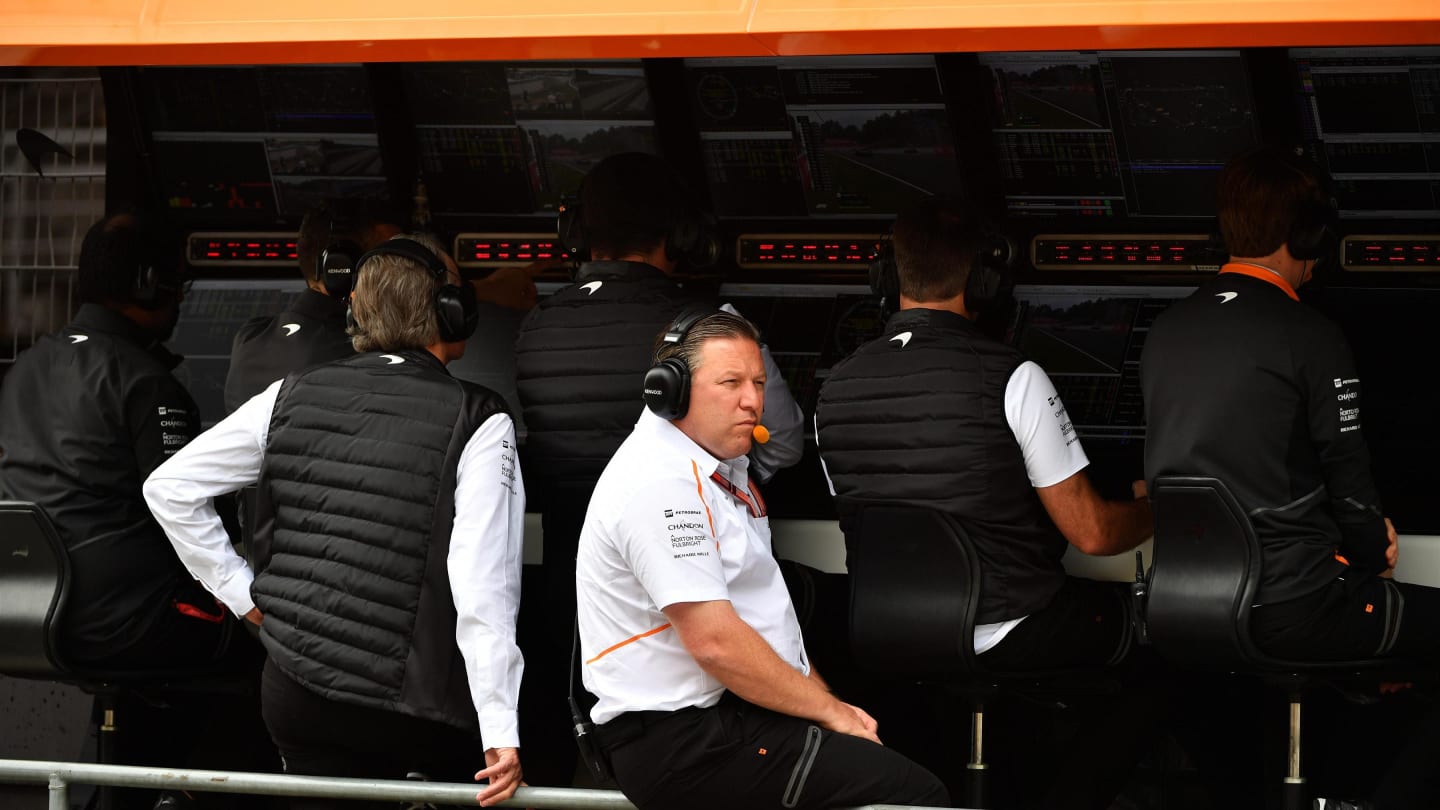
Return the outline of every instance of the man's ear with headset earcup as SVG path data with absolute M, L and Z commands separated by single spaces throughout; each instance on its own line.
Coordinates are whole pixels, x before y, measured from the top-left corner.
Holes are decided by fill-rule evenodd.
M 479 312 L 477 299 L 474 287 L 466 282 L 459 285 L 445 284 L 436 290 L 434 298 L 434 307 L 440 339 L 445 342 L 458 342 L 466 340 L 474 333 L 478 325 Z
M 132 298 L 135 303 L 143 308 L 151 308 L 158 302 L 162 280 L 162 272 L 151 262 L 143 259 L 137 267 L 132 289 Z
M 666 242 L 666 256 L 672 261 L 679 261 L 683 258 L 692 268 L 707 268 L 716 264 L 720 252 L 716 221 L 713 215 L 697 209 L 691 209 L 688 213 L 679 216 L 672 227 Z
M 658 416 L 671 421 L 683 418 L 688 411 L 690 380 L 690 370 L 685 360 L 676 356 L 659 362 L 646 371 L 643 386 L 643 397 L 647 407 Z
M 648 408 L 658 416 L 671 421 L 684 417 L 688 410 L 691 376 L 691 370 L 683 356 L 672 356 L 659 361 L 648 370 L 644 378 L 642 396 Z M 715 312 L 704 307 L 692 306 L 679 313 L 661 338 L 661 345 L 677 345 L 683 342 L 696 323 Z
M 364 252 L 358 244 L 351 240 L 342 239 L 330 243 L 320 254 L 317 276 L 321 281 L 328 296 L 342 300 L 347 299 L 353 287 L 356 261 Z
M 898 268 L 896 263 L 892 241 L 887 237 L 881 243 L 879 252 L 869 264 L 868 272 L 870 287 L 873 293 L 881 299 L 882 306 L 892 310 L 898 308 L 899 294 Z
M 557 238 L 567 258 L 573 262 L 578 263 L 589 260 L 590 252 L 584 229 L 582 205 L 578 201 L 562 205 L 557 215 Z
M 967 309 L 978 314 L 993 311 L 1013 292 L 1013 277 L 1010 271 L 1016 252 L 1013 242 L 1003 233 L 988 230 L 982 234 L 971 270 L 966 280 L 965 303 Z
M 1304 261 L 1317 261 L 1329 255 L 1334 250 L 1336 239 L 1335 226 L 1338 221 L 1338 213 L 1335 201 L 1331 199 L 1324 203 L 1312 201 L 1301 208 L 1287 238 L 1287 246 L 1293 258 Z

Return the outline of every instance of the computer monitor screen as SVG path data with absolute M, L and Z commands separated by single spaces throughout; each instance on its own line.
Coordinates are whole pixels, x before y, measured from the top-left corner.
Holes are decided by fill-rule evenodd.
M 917 198 L 960 191 L 960 180 L 952 133 L 933 56 L 898 56 L 797 59 L 690 59 L 685 62 L 686 84 L 701 140 L 702 156 L 715 212 L 721 217 L 893 216 Z
M 379 199 L 386 195 L 386 181 L 365 69 L 358 65 L 138 68 L 137 74 L 162 200 L 167 207 L 190 223 L 240 224 L 300 216 L 323 200 L 350 197 Z
M 415 128 L 420 169 L 433 212 L 448 214 L 555 214 L 563 198 L 576 195 L 582 176 L 603 157 L 630 151 L 656 152 L 654 118 L 647 79 L 638 60 L 616 62 L 432 63 L 404 65 L 403 76 Z
M 1302 125 L 1313 154 L 1331 174 L 1341 217 L 1391 219 L 1440 219 L 1440 47 L 1407 48 L 1296 48 L 1288 52 L 1296 71 Z
M 185 359 L 174 372 L 197 402 L 203 426 L 207 427 L 225 417 L 224 386 L 229 367 L 233 338 L 244 323 L 253 317 L 274 315 L 286 308 L 306 287 L 297 274 L 294 278 L 261 280 L 246 279 L 196 280 L 181 306 L 179 321 L 167 347 Z
M 1011 215 L 1059 217 L 1199 218 L 1214 216 L 1214 181 L 1228 158 L 1259 143 L 1246 71 L 1239 50 L 993 53 L 980 55 L 980 62 L 989 72 L 994 99 L 993 140 L 999 155 L 1007 209 Z
M 1194 288 L 1159 286 L 1021 285 L 1014 290 L 1018 308 L 1007 340 L 1044 369 L 1056 387 L 1080 438 L 1088 440 L 1144 440 L 1144 410 L 1139 378 L 1139 363 L 1146 336 L 1156 316 L 1175 301 L 1192 293 Z

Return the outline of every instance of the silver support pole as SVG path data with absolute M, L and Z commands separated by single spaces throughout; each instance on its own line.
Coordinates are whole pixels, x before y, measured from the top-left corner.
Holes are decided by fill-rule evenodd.
M 966 764 L 967 770 L 987 770 L 988 766 L 984 759 L 984 709 L 977 707 L 972 713 L 971 741 L 972 745 L 971 760 Z
M 48 810 L 69 810 L 68 791 L 68 783 L 58 774 L 51 773 L 49 777 L 48 786 Z
M 1289 741 L 1287 776 L 1284 781 L 1288 784 L 1303 784 L 1305 780 L 1301 775 L 1301 704 L 1299 698 L 1291 698 L 1290 705 Z

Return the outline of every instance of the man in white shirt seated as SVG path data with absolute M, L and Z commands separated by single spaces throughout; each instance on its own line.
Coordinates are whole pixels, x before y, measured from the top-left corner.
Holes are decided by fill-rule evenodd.
M 948 792 L 932 774 L 879 743 L 876 723 L 866 712 L 834 697 L 809 663 L 796 616 L 774 558 L 764 500 L 749 473 L 748 452 L 763 414 L 766 374 L 754 326 L 736 315 L 713 311 L 683 313 L 666 332 L 643 386 L 648 408 L 600 478 L 581 534 L 577 564 L 577 590 L 584 684 L 599 700 L 591 712 L 602 748 L 625 795 L 640 808 L 841 807 L 881 803 L 948 806 Z
M 888 295 L 898 296 L 900 310 L 888 320 L 883 334 L 835 365 L 820 392 L 816 414 L 817 439 L 843 530 L 867 502 L 926 506 L 951 515 L 966 530 L 975 550 L 982 579 L 973 645 L 981 665 L 998 672 L 1098 666 L 1116 662 L 1131 632 L 1126 587 L 1067 576 L 1061 562 L 1068 544 L 1088 554 L 1116 554 L 1135 548 L 1152 533 L 1152 516 L 1141 483 L 1132 501 L 1104 501 L 1084 472 L 1089 462 L 1058 393 L 1045 372 L 1015 349 L 985 335 L 975 319 L 996 310 L 1007 284 L 1002 258 L 1003 240 L 988 234 L 977 213 L 954 201 L 936 198 L 919 203 L 899 217 L 893 227 L 893 260 L 886 263 Z M 1100 733 L 1119 709 L 1097 712 L 1102 722 L 1081 721 L 1087 744 L 1065 746 L 1055 765 L 1067 769 L 1040 806 L 1106 806 L 1128 775 L 1139 728 L 1110 728 L 1108 738 Z M 1038 787 L 1034 780 L 1016 779 L 1017 791 Z M 1078 788 L 1079 780 L 1096 783 L 1093 788 Z M 1026 758 L 1038 759 L 1027 743 Z
M 516 461 L 513 423 L 499 394 L 450 376 L 444 366 L 460 356 L 476 323 L 476 296 L 436 245 L 392 238 L 358 258 L 351 308 L 356 356 L 299 371 L 267 387 L 156 470 L 144 485 L 145 499 L 191 574 L 234 612 L 257 625 L 268 656 L 260 690 L 264 719 L 289 773 L 386 779 L 418 769 L 442 780 L 489 779 L 477 798 L 483 806 L 510 798 L 521 781 L 516 709 L 523 661 L 514 640 L 523 541 L 524 491 Z M 212 505 L 213 497 L 257 482 L 254 570 L 235 553 Z M 296 800 L 293 808 L 350 807 L 348 802 Z
M 887 502 L 928 506 L 956 517 L 975 546 L 983 578 L 974 648 L 989 669 L 1018 670 L 1105 664 L 1128 633 L 1123 590 L 1112 585 L 1067 577 L 1061 563 L 1067 543 L 1088 554 L 1116 554 L 1133 549 L 1152 533 L 1152 516 L 1140 481 L 1133 501 L 1106 501 L 1097 494 L 1084 472 L 1089 462 L 1056 389 L 1044 371 L 1017 350 L 985 335 L 974 321 L 996 304 L 1005 271 L 994 266 L 996 250 L 976 213 L 955 202 L 934 197 L 903 213 L 893 227 L 893 264 L 900 306 L 881 335 L 835 366 L 821 389 L 816 412 L 817 439 L 843 528 L 864 503 Z

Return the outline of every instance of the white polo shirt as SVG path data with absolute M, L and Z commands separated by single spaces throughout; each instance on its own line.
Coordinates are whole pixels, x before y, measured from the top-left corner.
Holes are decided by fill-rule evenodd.
M 804 674 L 810 673 L 800 628 L 772 550 L 769 525 L 760 496 L 748 483 L 748 458 L 718 461 L 669 422 L 646 410 L 598 480 L 580 537 L 576 571 L 583 683 L 599 699 L 590 716 L 601 724 L 627 711 L 666 711 L 715 705 L 725 686 L 704 672 L 686 650 L 661 610 L 674 603 L 729 600 L 740 617 L 765 639 L 781 658 Z M 739 494 L 711 478 L 717 473 Z

